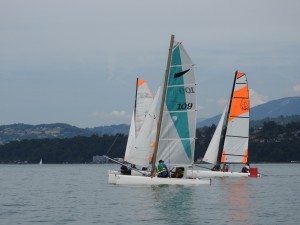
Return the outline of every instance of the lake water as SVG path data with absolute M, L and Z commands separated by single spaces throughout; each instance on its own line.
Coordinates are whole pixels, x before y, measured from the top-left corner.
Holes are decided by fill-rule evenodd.
M 0 225 L 55 224 L 75 224 L 86 225 L 90 224 L 139 225 L 157 224 L 161 225 L 208 224 L 216 225 L 223 224 L 260 224 L 269 225 L 282 224 L 291 225 L 300 223 L 299 209 L 300 205 L 300 164 L 262 164 L 256 165 L 261 173 L 267 175 L 260 178 L 218 178 L 212 179 L 212 185 L 188 186 L 119 186 L 107 184 L 107 170 L 120 167 L 115 165 L 0 165 Z

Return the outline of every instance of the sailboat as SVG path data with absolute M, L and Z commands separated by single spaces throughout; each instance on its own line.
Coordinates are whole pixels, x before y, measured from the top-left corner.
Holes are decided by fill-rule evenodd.
M 139 155 L 140 148 L 137 153 L 136 140 L 140 133 L 144 133 L 143 125 L 147 117 L 146 117 L 149 111 L 149 109 L 153 102 L 153 95 L 146 81 L 142 79 L 137 78 L 136 83 L 136 87 L 134 109 L 132 115 L 128 138 L 124 158 L 125 162 L 137 165 L 144 167 L 149 165 L 149 156 L 153 153 L 153 149 L 148 149 L 143 152 L 143 156 Z M 115 183 L 115 174 L 121 174 L 121 171 L 112 170 L 107 171 L 109 175 L 109 179 L 108 183 Z M 142 175 L 146 172 L 138 172 L 138 170 L 131 170 L 131 173 L 137 175 Z M 152 134 L 152 138 L 149 137 L 149 140 L 154 140 L 154 134 Z M 115 161 L 108 157 L 106 157 L 110 160 Z
M 216 165 L 226 164 L 244 164 L 248 162 L 248 153 L 249 131 L 249 123 L 250 111 L 249 96 L 248 83 L 245 72 L 243 73 L 236 71 L 231 95 L 228 107 L 226 106 L 223 112 L 214 134 L 202 161 Z M 194 177 L 222 177 L 226 176 L 231 177 L 246 177 L 250 176 L 250 173 L 246 173 L 227 171 L 228 172 L 218 171 L 212 171 L 196 170 L 187 172 Z M 225 128 L 223 128 L 226 111 L 227 113 Z M 222 130 L 224 134 L 222 136 Z
M 116 175 L 116 184 L 139 184 L 146 185 L 169 184 L 210 184 L 210 179 L 202 179 L 189 177 L 186 172 L 188 167 L 192 167 L 194 160 L 195 139 L 196 127 L 196 86 L 194 72 L 194 66 L 191 60 L 181 42 L 174 42 L 174 34 L 171 37 L 169 52 L 162 93 L 161 102 L 159 110 L 159 115 L 154 146 L 155 146 L 152 158 L 152 173 L 155 169 L 155 166 L 160 159 L 163 159 L 170 168 L 184 167 L 184 174 L 182 178 L 163 178 L 144 176 L 138 176 Z
M 137 156 L 135 154 L 131 154 L 133 150 L 134 152 L 136 140 L 138 136 L 139 135 L 143 125 L 150 107 L 152 105 L 153 99 L 153 95 L 146 81 L 145 80 L 141 80 L 137 78 L 136 91 L 134 110 L 132 114 L 131 124 L 129 132 L 127 144 L 125 152 L 124 161 L 143 166 L 145 166 L 140 164 L 140 162 L 136 160 Z
M 42 163 L 42 159 L 41 157 L 39 164 L 40 165 L 44 164 Z

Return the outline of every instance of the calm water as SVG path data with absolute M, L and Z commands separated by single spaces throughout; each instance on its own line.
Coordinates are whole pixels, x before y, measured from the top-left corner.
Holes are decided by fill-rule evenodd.
M 107 169 L 119 168 L 115 165 L 42 165 L 0 165 L 0 225 L 19 224 L 84 224 L 128 224 L 132 225 L 165 224 L 179 225 L 188 224 L 211 224 L 215 225 L 224 224 L 285 224 L 290 225 L 299 224 L 300 220 L 299 210 L 300 206 L 300 164 L 268 164 L 258 165 L 259 171 L 264 174 L 273 176 L 264 176 L 260 178 L 227 178 L 223 179 L 217 178 L 212 180 L 212 185 L 190 186 L 117 186 L 107 184 Z

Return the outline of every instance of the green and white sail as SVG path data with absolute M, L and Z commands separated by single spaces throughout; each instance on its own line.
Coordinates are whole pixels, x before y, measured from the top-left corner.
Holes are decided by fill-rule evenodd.
M 171 60 L 166 89 L 166 93 L 164 101 L 164 105 L 157 150 L 157 157 L 155 157 L 156 162 L 162 158 L 168 165 L 176 166 L 183 165 L 189 165 L 193 164 L 194 158 L 196 123 L 196 87 L 194 71 L 194 66 L 191 60 L 181 42 L 174 42 L 172 47 Z

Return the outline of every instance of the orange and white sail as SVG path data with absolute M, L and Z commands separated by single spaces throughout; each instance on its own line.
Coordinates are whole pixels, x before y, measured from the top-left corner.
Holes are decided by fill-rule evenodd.
M 137 137 L 135 140 L 134 146 L 128 154 L 128 162 L 137 165 L 144 167 L 148 167 L 150 162 L 150 158 L 153 154 L 153 152 L 155 144 L 155 139 L 157 127 L 157 115 L 156 111 L 158 100 L 160 96 L 160 88 L 159 88 L 147 113 L 145 119 Z
M 237 71 L 235 75 L 234 83 L 227 117 L 227 123 L 224 143 L 222 155 L 221 162 L 225 163 L 246 163 L 248 160 L 248 153 L 249 131 L 249 116 L 250 110 L 249 95 L 248 82 L 245 74 Z

